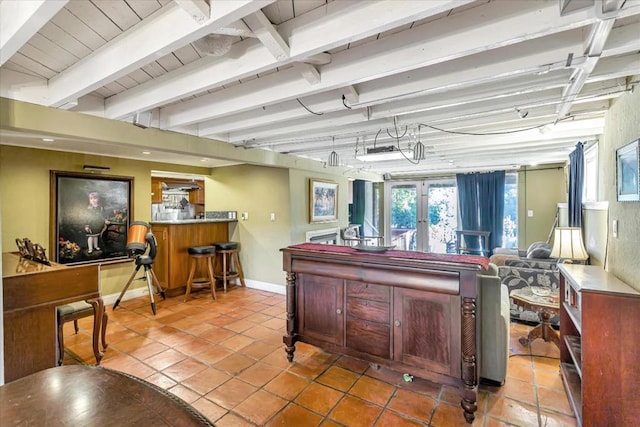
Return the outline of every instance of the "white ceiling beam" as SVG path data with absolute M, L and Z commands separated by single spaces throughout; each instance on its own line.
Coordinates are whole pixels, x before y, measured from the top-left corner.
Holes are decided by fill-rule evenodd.
M 514 106 L 530 109 L 548 106 L 556 106 L 562 90 L 558 88 L 520 96 L 515 96 L 484 102 L 477 102 L 430 112 L 421 112 L 398 116 L 397 124 L 402 127 L 407 126 L 416 127 L 418 123 L 428 124 L 447 129 L 457 123 L 482 118 L 483 123 L 487 118 L 503 113 L 516 119 L 517 115 Z M 393 126 L 388 117 L 368 120 L 363 119 L 359 122 L 355 121 L 351 124 L 337 125 L 332 123 L 332 128 L 322 125 L 324 117 L 320 116 L 314 122 L 313 130 L 309 127 L 306 132 L 297 133 L 296 125 L 297 121 L 286 122 L 268 127 L 269 138 L 260 134 L 263 128 L 250 129 L 251 133 L 247 132 L 238 132 L 230 134 L 230 141 L 234 142 L 250 135 L 255 139 L 255 145 L 280 145 L 290 140 L 321 138 L 331 135 L 352 136 L 359 134 L 375 135 L 378 129 L 386 129 Z M 585 97 L 585 101 L 593 101 L 595 95 L 612 98 L 619 95 L 610 93 L 610 89 L 606 87 L 596 87 Z M 522 120 L 524 127 L 528 121 Z M 555 118 L 548 121 L 554 122 Z
M 216 28 L 211 32 L 215 34 L 234 36 L 242 37 L 246 38 L 251 37 L 256 37 L 253 33 L 248 27 L 242 20 L 238 20 L 228 25 Z
M 421 19 L 470 1 L 466 0 L 408 1 L 383 0 L 374 2 L 332 2 L 321 8 L 323 15 L 317 21 L 311 22 L 305 14 L 286 22 L 279 27 L 280 34 L 291 43 L 298 33 L 304 30 L 306 43 L 296 43 L 296 54 L 291 53 L 290 62 L 303 61 L 310 56 L 320 54 L 332 46 L 341 46 L 376 33 L 383 29 L 410 23 L 417 19 Z M 117 119 L 130 115 L 136 111 L 151 109 L 209 89 L 233 82 L 271 69 L 280 64 L 269 52 L 265 46 L 255 45 L 253 40 L 246 40 L 235 44 L 227 56 L 234 61 L 215 61 L 210 58 L 204 58 L 163 76 L 113 96 L 107 100 L 107 117 Z M 317 30 L 329 26 L 337 23 L 337 30 L 325 33 Z M 314 37 L 307 37 L 308 30 L 313 33 Z M 374 21 L 371 16 L 378 17 Z M 286 30 L 286 34 L 282 30 L 283 26 Z M 352 25 L 355 21 L 359 25 Z
M 301 62 L 302 62 L 313 65 L 323 65 L 327 64 L 331 62 L 331 54 L 327 53 L 317 53 L 319 54 L 312 55 L 301 60 Z
M 177 4 L 189 14 L 198 24 L 202 24 L 209 19 L 211 11 L 208 3 L 204 0 L 174 0 Z
M 610 34 L 607 39 L 601 54 L 601 58 L 620 55 L 635 51 L 640 51 L 640 22 L 618 27 L 612 29 Z
M 287 120 L 309 116 L 309 112 L 302 107 L 296 100 L 291 100 L 276 104 L 265 106 L 258 115 L 255 111 L 248 111 L 199 123 L 198 126 L 200 136 L 210 136 L 214 134 L 218 134 L 231 132 Z M 335 90 L 321 93 L 312 97 L 299 99 L 306 107 L 315 112 L 324 113 L 344 109 L 341 100 L 341 90 Z
M 259 10 L 254 13 L 246 16 L 243 19 L 244 21 L 254 34 L 271 53 L 277 61 L 284 61 L 289 58 L 289 47 L 285 41 L 261 10 Z
M 551 75 L 535 76 L 528 75 L 517 78 L 493 82 L 487 84 L 430 94 L 426 96 L 404 100 L 384 103 L 371 107 L 371 118 L 387 117 L 405 114 L 411 112 L 430 111 L 462 105 L 472 102 L 493 100 L 563 87 L 566 82 L 568 76 L 567 72 L 560 73 L 556 72 Z
M 631 55 L 621 56 L 602 59 L 598 61 L 598 63 L 588 79 L 589 82 L 640 74 L 640 53 L 636 53 Z
M 350 106 L 358 103 L 359 101 L 359 94 L 355 87 L 352 85 L 350 85 L 344 88 L 343 89 L 343 95 L 345 100 L 348 104 Z
M 581 91 L 589 76 L 593 71 L 601 54 L 607 39 L 615 22 L 614 18 L 605 20 L 599 20 L 594 23 L 585 41 L 586 50 L 585 48 L 584 56 L 589 59 L 583 65 L 576 69 L 568 84 L 565 88 L 562 95 L 562 101 L 557 107 L 557 112 L 558 118 L 563 118 L 569 113 L 572 103 Z M 596 2 L 595 8 L 604 6 Z
M 310 132 L 321 129 L 329 131 L 332 127 L 361 122 L 366 119 L 363 110 L 353 110 L 345 112 L 338 112 L 326 114 L 322 116 L 312 116 L 310 113 L 306 119 L 296 119 L 293 123 L 289 123 L 284 132 L 279 128 L 282 124 L 277 124 L 269 126 L 265 126 L 258 129 L 230 133 L 228 141 L 232 143 L 260 138 L 262 139 L 280 135 L 284 133 L 303 133 Z
M 558 17 L 557 5 L 537 2 L 491 2 L 480 7 L 457 14 L 349 49 L 334 54 L 331 63 L 321 68 L 322 83 L 311 88 L 303 78 L 289 75 L 284 78 L 280 74 L 288 74 L 286 70 L 183 103 L 165 108 L 163 112 L 163 122 L 167 128 L 189 124 L 286 100 L 393 74 L 403 70 L 415 69 L 469 55 L 582 26 L 593 21 L 592 13 L 576 13 L 564 18 Z M 484 19 L 480 22 L 476 15 L 482 11 Z M 292 48 L 296 33 L 289 40 Z M 488 24 L 492 30 L 486 31 Z
M 10 59 L 27 42 L 52 18 L 65 6 L 68 0 L 47 0 L 13 1 L 4 0 L 0 2 L 0 66 Z
M 405 95 L 409 98 L 421 95 L 441 93 L 454 89 L 463 88 L 494 81 L 500 81 L 514 73 L 524 73 L 528 75 L 537 70 L 544 72 L 553 68 L 554 61 L 561 59 L 557 68 L 563 68 L 566 61 L 565 56 L 567 51 L 579 51 L 581 47 L 580 31 L 572 31 L 556 37 L 551 41 L 547 38 L 529 41 L 516 45 L 494 50 L 479 57 L 471 56 L 421 69 L 363 83 L 358 85 L 359 106 L 365 106 L 381 104 L 389 99 L 402 99 Z M 234 131 L 305 116 L 306 112 L 294 101 L 286 111 L 278 106 L 283 103 L 268 105 L 256 112 L 248 111 L 218 118 L 200 124 L 201 135 Z M 325 113 L 344 109 L 344 105 L 339 102 L 342 88 L 329 92 L 330 96 L 327 100 L 327 92 L 305 98 L 304 102 L 312 111 Z M 543 68 L 539 64 L 547 64 Z
M 300 73 L 310 85 L 315 85 L 321 83 L 321 76 L 317 69 L 312 65 L 304 63 L 295 63 L 294 68 L 300 72 Z
M 181 8 L 172 2 L 151 16 L 75 64 L 49 81 L 49 106 L 57 106 L 90 92 L 139 68 L 144 65 L 212 32 L 216 27 L 224 26 L 237 20 L 243 16 L 273 2 L 274 0 L 235 0 L 216 3 L 210 19 L 199 25 Z M 137 111 L 148 110 L 152 108 L 145 108 L 129 112 L 129 115 Z

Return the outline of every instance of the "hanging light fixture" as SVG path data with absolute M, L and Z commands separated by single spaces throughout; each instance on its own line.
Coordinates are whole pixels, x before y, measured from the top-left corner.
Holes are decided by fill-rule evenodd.
M 426 158 L 425 151 L 425 147 L 421 141 L 420 132 L 420 128 L 421 126 L 419 124 L 418 129 L 418 139 L 416 143 L 413 148 L 413 160 L 418 161 L 424 160 Z
M 338 154 L 335 150 L 334 147 L 335 141 L 335 137 L 332 137 L 332 151 L 329 156 L 328 159 L 327 165 L 330 167 L 338 167 L 340 163 Z

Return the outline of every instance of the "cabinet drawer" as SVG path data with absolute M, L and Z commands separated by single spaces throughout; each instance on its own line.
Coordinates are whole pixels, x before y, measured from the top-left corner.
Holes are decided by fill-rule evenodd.
M 390 302 L 390 288 L 386 286 L 367 283 L 354 281 L 347 281 L 347 296 L 383 302 Z
M 351 317 L 385 324 L 389 325 L 390 315 L 390 308 L 388 303 L 366 300 L 355 298 L 347 298 L 347 314 Z
M 368 353 L 385 358 L 390 360 L 390 326 L 357 319 L 347 318 L 347 331 L 346 335 L 347 343 L 347 347 L 354 350 Z

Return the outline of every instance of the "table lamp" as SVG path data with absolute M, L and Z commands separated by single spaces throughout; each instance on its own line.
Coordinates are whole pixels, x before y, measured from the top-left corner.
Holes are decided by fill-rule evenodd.
M 580 227 L 556 227 L 554 233 L 554 244 L 550 255 L 551 257 L 574 260 L 578 260 L 582 261 L 587 260 L 589 256 L 584 246 L 582 236 L 582 232 Z

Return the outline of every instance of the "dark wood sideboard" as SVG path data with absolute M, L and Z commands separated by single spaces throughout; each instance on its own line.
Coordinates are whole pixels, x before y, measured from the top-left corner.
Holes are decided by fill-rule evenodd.
M 571 405 L 581 426 L 640 426 L 640 293 L 599 266 L 560 264 L 560 340 L 561 376 Z
M 99 290 L 99 268 L 97 264 L 77 266 L 67 266 L 54 263 L 49 266 L 25 259 L 14 253 L 2 253 L 4 344 L 4 367 L 5 383 L 45 369 L 57 366 L 57 339 L 56 306 L 84 300 L 91 304 L 95 312 L 102 313 L 104 306 Z M 98 340 L 102 316 L 94 316 L 94 351 L 99 353 Z
M 405 251 L 392 251 L 380 255 L 336 248 L 336 253 L 327 249 L 317 250 L 300 249 L 293 246 L 283 249 L 283 268 L 287 275 L 287 333 L 283 338 L 289 361 L 293 361 L 296 341 L 305 342 L 327 350 L 350 355 L 431 380 L 460 387 L 465 419 L 471 424 L 476 408 L 479 365 L 478 355 L 479 313 L 477 307 L 477 274 L 480 265 L 404 258 L 393 256 Z

